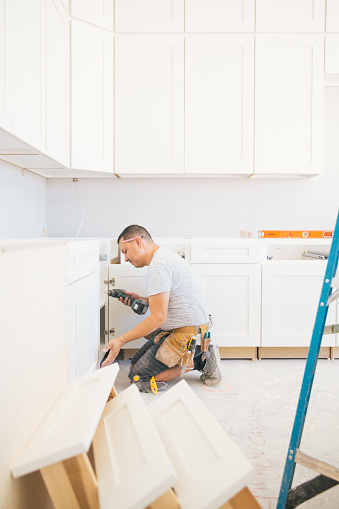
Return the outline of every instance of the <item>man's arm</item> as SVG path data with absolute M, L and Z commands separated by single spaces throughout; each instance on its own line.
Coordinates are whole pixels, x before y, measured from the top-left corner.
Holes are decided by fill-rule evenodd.
M 164 292 L 149 297 L 149 303 L 150 315 L 135 327 L 119 337 L 112 339 L 106 346 L 104 350 L 105 352 L 110 349 L 110 353 L 102 365 L 104 367 L 112 363 L 115 359 L 123 345 L 134 340 L 142 337 L 161 327 L 166 322 L 168 309 L 169 297 L 169 292 Z

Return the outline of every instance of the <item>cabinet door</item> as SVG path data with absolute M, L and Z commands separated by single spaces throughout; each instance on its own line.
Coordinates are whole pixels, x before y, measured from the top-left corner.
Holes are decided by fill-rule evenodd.
M 256 0 L 256 32 L 323 32 L 325 25 L 325 0 L 293 0 Z
M 298 262 L 269 262 L 263 266 L 262 289 L 262 347 L 308 347 L 310 343 L 326 267 L 326 262 L 302 261 Z M 324 335 L 321 346 L 335 346 L 335 335 Z M 336 317 L 335 304 L 329 307 L 327 324 L 334 324 Z
M 73 20 L 71 27 L 72 64 L 71 78 L 72 90 L 71 95 L 72 127 L 72 167 L 78 169 L 113 172 L 113 59 L 113 37 L 111 33 L 78 21 Z
M 322 151 L 323 95 L 324 44 L 322 35 L 258 35 L 256 39 L 255 115 L 255 174 L 285 174 L 309 175 L 321 173 L 323 162 Z
M 253 171 L 253 135 L 254 113 L 254 38 L 249 35 L 186 35 L 185 76 L 186 98 L 185 121 L 185 173 L 225 173 L 250 175 Z
M 116 142 L 115 146 L 116 160 L 116 173 L 140 174 L 171 173 L 183 172 L 184 157 L 184 36 L 176 35 L 116 35 L 116 98 L 115 102 L 116 124 Z
M 114 278 L 115 282 L 114 288 L 111 284 L 108 289 L 123 289 L 129 292 L 133 292 L 141 296 L 146 296 L 146 279 L 147 267 L 137 269 L 131 266 L 125 265 L 115 265 L 113 264 L 109 266 L 109 279 Z M 149 310 L 143 315 L 139 315 L 133 312 L 130 307 L 126 306 L 117 299 L 109 296 L 109 330 L 112 331 L 109 335 L 109 340 L 113 339 L 130 330 L 146 318 L 149 314 Z M 123 348 L 131 349 L 138 348 L 146 341 L 141 337 L 140 339 L 127 343 Z
M 99 334 L 100 291 L 99 278 L 99 272 L 96 272 L 69 285 L 68 290 L 69 349 L 68 354 L 68 382 L 95 369 L 97 365 L 100 339 Z
M 220 347 L 235 347 L 260 346 L 260 322 L 261 300 L 261 266 L 257 264 L 228 264 L 222 265 L 198 264 L 193 266 L 200 278 L 204 293 L 208 312 L 213 316 L 213 342 Z
M 69 75 L 69 52 L 70 48 L 69 37 L 69 20 L 62 5 L 59 0 L 46 0 L 46 126 L 47 134 L 46 145 L 47 155 L 62 163 L 66 166 L 70 166 L 70 130 Z
M 113 0 L 85 0 L 71 0 L 71 16 L 78 19 L 108 30 L 113 31 L 114 23 L 114 17 Z
M 45 0 L 32 0 L 24 2 L 20 0 L 6 1 L 6 40 L 7 44 L 6 81 L 7 90 L 10 95 L 13 134 L 45 153 L 46 149 L 45 124 Z
M 253 32 L 254 28 L 254 0 L 185 0 L 185 28 L 186 32 Z
M 184 32 L 184 2 L 181 0 L 115 0 L 115 32 Z
M 12 131 L 12 124 L 10 110 L 9 92 L 7 88 L 8 79 L 7 72 L 7 51 L 8 51 L 6 39 L 6 5 L 8 2 L 8 0 L 0 0 L 0 126 L 8 131 Z
M 326 31 L 329 32 L 339 32 L 339 4 L 338 0 L 327 0 L 326 9 L 327 9 L 326 14 Z

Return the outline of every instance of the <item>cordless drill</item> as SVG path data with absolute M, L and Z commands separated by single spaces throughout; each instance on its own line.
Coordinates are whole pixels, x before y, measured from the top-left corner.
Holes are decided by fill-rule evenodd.
M 140 315 L 145 314 L 149 306 L 148 302 L 144 299 L 132 299 L 131 296 L 127 295 L 124 290 L 120 289 L 112 289 L 107 292 L 107 294 L 111 297 L 118 298 L 118 299 L 122 298 L 125 300 L 126 296 L 130 301 L 131 303 L 130 305 L 131 309 L 136 313 Z

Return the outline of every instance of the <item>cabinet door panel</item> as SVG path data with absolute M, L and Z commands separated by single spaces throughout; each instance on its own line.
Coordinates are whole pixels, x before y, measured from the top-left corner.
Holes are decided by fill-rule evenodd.
M 310 343 L 327 262 L 302 261 L 304 262 L 271 262 L 263 266 L 262 291 L 263 295 L 262 302 L 262 347 L 308 347 Z M 321 346 L 335 346 L 335 335 L 324 335 Z M 327 324 L 335 323 L 336 315 L 335 306 L 329 306 Z
M 184 2 L 181 0 L 115 0 L 115 32 L 184 32 Z
M 254 0 L 185 0 L 185 28 L 186 32 L 249 32 L 254 30 L 255 6 Z
M 145 174 L 183 172 L 184 154 L 183 146 L 184 142 L 184 38 L 179 35 L 126 35 L 116 37 L 116 98 L 115 102 L 116 122 L 116 173 Z
M 321 173 L 323 164 L 322 151 L 323 93 L 324 44 L 322 36 L 312 35 L 261 35 L 256 38 L 255 120 L 255 173 L 297 174 L 308 175 Z
M 193 266 L 200 278 L 204 293 L 208 312 L 213 316 L 213 342 L 220 347 L 260 346 L 261 270 L 261 266 L 254 264 L 243 264 L 207 265 L 198 264 Z
M 256 0 L 256 31 L 261 32 L 323 32 L 325 24 L 325 0 L 293 0 Z
M 68 381 L 83 375 L 96 368 L 98 358 L 100 337 L 99 324 L 100 300 L 99 271 L 81 279 L 69 285 L 68 290 L 69 341 L 68 370 Z
M 11 101 L 12 129 L 13 134 L 45 153 L 46 149 L 45 128 L 45 7 L 44 0 L 33 0 L 25 2 L 17 0 L 6 1 L 6 26 L 7 56 L 7 70 L 6 74 L 7 84 L 7 90 L 10 94 Z
M 329 32 L 339 32 L 339 4 L 338 0 L 327 0 L 326 9 L 327 7 L 326 18 L 326 31 Z
M 84 23 L 72 20 L 72 27 L 72 132 L 72 168 L 109 172 L 113 173 L 113 37 L 110 33 Z
M 69 19 L 60 3 L 56 4 L 51 0 L 46 0 L 46 131 L 46 145 L 47 155 L 68 166 L 70 165 L 70 130 L 69 73 L 69 52 L 70 48 L 69 33 Z
M 109 279 L 115 278 L 115 284 L 114 288 L 136 293 L 142 296 L 146 295 L 146 279 L 147 268 L 141 268 L 137 269 L 128 265 L 115 265 L 113 264 L 109 266 Z M 110 333 L 109 340 L 119 336 L 133 328 L 149 315 L 149 309 L 145 315 L 139 315 L 133 312 L 130 307 L 126 306 L 117 299 L 109 296 L 109 330 L 114 329 L 114 333 Z M 140 347 L 144 344 L 145 340 L 141 338 L 134 341 L 127 343 L 123 348 L 131 349 Z M 110 289 L 112 289 L 110 284 Z
M 185 172 L 194 173 L 253 173 L 253 134 L 254 112 L 254 41 L 252 36 L 232 35 L 215 35 L 197 36 L 186 36 L 186 66 L 185 85 L 186 89 L 185 134 L 186 145 L 185 160 Z
M 87 22 L 105 29 L 113 31 L 114 21 L 114 17 L 113 0 L 71 0 L 71 16 Z

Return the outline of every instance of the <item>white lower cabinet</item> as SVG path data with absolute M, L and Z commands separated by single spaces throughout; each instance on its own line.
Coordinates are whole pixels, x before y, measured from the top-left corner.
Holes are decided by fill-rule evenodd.
M 326 262 L 316 261 L 306 261 L 276 262 L 272 261 L 263 266 L 262 285 L 262 347 L 308 347 L 310 343 L 326 267 Z M 329 308 L 327 318 L 327 324 L 336 324 L 336 306 L 332 304 Z M 321 346 L 335 346 L 335 335 L 324 335 Z
M 260 320 L 261 298 L 261 264 L 198 264 L 193 266 L 201 281 L 208 311 L 213 316 L 213 342 L 220 347 L 255 347 L 260 346 Z
M 99 260 L 99 241 L 74 241 L 68 242 L 68 383 L 91 370 L 96 369 L 99 355 L 100 335 L 100 283 Z
M 122 289 L 128 292 L 133 292 L 141 296 L 146 296 L 146 279 L 147 267 L 137 269 L 132 266 L 123 264 L 111 264 L 109 267 L 109 281 L 110 279 L 109 289 Z M 108 340 L 113 339 L 130 330 L 143 320 L 149 315 L 149 309 L 145 315 L 139 315 L 133 312 L 130 307 L 126 306 L 117 299 L 109 296 L 109 321 L 108 325 L 109 329 L 109 335 Z M 145 342 L 144 337 L 128 343 L 123 348 L 139 348 Z
M 100 292 L 99 283 L 99 272 L 96 272 L 71 284 L 68 289 L 69 346 L 68 367 L 68 382 L 95 369 L 97 365 L 99 348 L 99 315 L 100 303 L 99 296 Z

